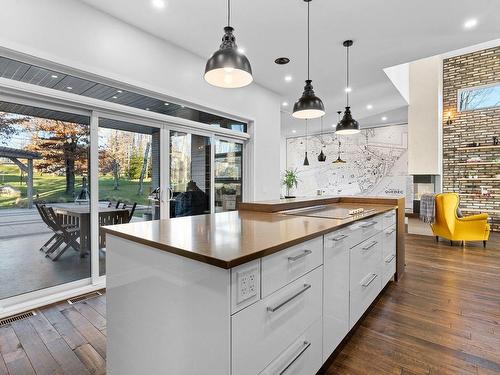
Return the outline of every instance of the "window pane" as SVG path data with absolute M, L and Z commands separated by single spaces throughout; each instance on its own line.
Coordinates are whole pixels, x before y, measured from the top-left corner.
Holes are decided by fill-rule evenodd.
M 227 211 L 236 209 L 237 203 L 241 201 L 242 189 L 242 155 L 243 145 L 240 143 L 230 142 L 222 140 L 217 140 L 215 147 L 215 208 L 216 212 Z
M 210 190 L 211 170 L 210 155 L 211 149 L 209 137 L 175 131 L 170 131 L 170 186 L 171 190 L 170 209 L 170 217 L 189 216 L 210 213 Z
M 0 299 L 46 288 L 90 277 L 90 233 L 89 148 L 89 117 L 36 107 L 0 102 Z
M 147 221 L 160 218 L 159 186 L 160 178 L 159 174 L 160 150 L 160 132 L 158 128 L 149 127 L 122 121 L 100 118 L 99 123 L 99 221 L 100 225 L 111 225 L 142 221 Z M 100 232 L 99 244 L 100 252 L 100 275 L 105 274 L 106 268 L 105 260 L 106 251 L 105 236 Z
M 489 86 L 477 87 L 460 90 L 458 99 L 459 101 L 459 110 L 464 111 L 498 107 L 500 106 L 500 84 L 493 86 Z

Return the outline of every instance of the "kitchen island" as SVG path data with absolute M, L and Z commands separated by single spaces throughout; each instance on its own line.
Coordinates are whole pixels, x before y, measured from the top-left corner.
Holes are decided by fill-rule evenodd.
M 404 270 L 404 247 L 399 247 L 399 237 L 404 235 L 404 200 L 400 198 L 324 198 L 241 203 L 238 211 L 104 227 L 107 234 L 108 374 L 212 374 L 216 375 L 275 374 L 313 374 L 317 372 L 391 279 L 402 276 Z M 362 212 L 353 215 L 351 210 L 362 208 Z M 398 265 L 402 258 L 403 264 L 400 273 Z

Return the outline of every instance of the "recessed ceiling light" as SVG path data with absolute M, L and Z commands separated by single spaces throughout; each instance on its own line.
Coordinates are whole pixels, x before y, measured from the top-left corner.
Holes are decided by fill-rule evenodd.
M 292 130 L 292 133 L 296 133 L 296 130 Z
M 113 96 L 112 99 L 117 99 L 118 97 L 117 96 Z
M 288 105 L 288 102 L 285 101 L 281 104 L 285 107 L 289 106 Z
M 170 103 L 166 102 L 163 104 L 166 106 L 170 105 Z
M 279 65 L 284 65 L 289 63 L 290 61 L 290 59 L 286 57 L 280 57 L 276 59 L 275 60 L 274 62 Z
M 53 75 L 52 73 L 51 78 L 55 78 L 53 79 L 58 78 L 58 76 L 54 74 Z
M 373 105 L 369 104 L 366 106 L 366 109 L 370 110 L 373 109 Z
M 292 76 L 290 75 L 288 75 L 284 77 L 284 79 L 287 83 L 288 82 L 292 81 Z
M 166 4 L 167 3 L 163 0 L 151 0 L 151 4 L 154 5 L 152 6 L 158 9 L 162 9 L 165 8 Z
M 388 119 L 386 118 L 388 117 L 385 116 L 381 117 L 382 122 L 383 121 L 386 121 Z
M 350 87 L 346 87 L 345 90 L 346 93 L 348 93 L 352 91 L 352 88 Z
M 464 28 L 469 29 L 471 29 L 478 25 L 476 24 L 478 23 L 477 19 L 473 18 L 473 19 L 466 20 L 464 23 Z
M 70 86 L 65 87 L 68 89 L 66 90 L 72 90 L 72 87 Z
M 117 90 L 117 93 L 122 93 L 122 90 Z

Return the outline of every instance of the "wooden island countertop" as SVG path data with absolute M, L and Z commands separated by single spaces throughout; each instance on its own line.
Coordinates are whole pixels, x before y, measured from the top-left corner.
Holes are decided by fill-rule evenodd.
M 324 207 L 331 208 L 339 207 L 348 208 L 366 207 L 372 209 L 367 213 L 343 219 L 324 217 L 301 216 L 300 212 L 276 212 L 277 202 L 273 202 L 272 212 L 260 212 L 256 210 L 243 210 L 179 218 L 106 226 L 102 228 L 106 233 L 155 248 L 226 269 L 234 267 L 265 256 L 348 225 L 356 221 L 366 219 L 375 215 L 398 208 L 396 201 L 376 200 L 360 200 L 340 202 L 337 197 L 335 202 Z M 300 203 L 298 207 L 312 206 L 328 203 L 324 200 L 307 199 L 306 205 Z M 297 207 L 290 207 L 288 199 L 285 209 L 292 209 Z

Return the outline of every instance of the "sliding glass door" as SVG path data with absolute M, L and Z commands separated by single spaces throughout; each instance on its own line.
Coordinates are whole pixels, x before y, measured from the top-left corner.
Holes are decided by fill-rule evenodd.
M 207 136 L 171 130 L 169 136 L 169 161 L 170 165 L 169 172 L 169 210 L 171 218 L 204 214 L 211 212 L 211 161 L 211 138 Z
M 242 199 L 243 177 L 243 144 L 235 141 L 217 138 L 215 142 L 214 169 L 215 193 L 215 212 L 230 211 L 236 209 L 237 205 Z
M 99 117 L 99 174 L 98 178 L 99 190 L 98 207 L 99 213 L 98 226 L 122 224 L 131 222 L 148 221 L 160 218 L 160 136 L 161 128 L 125 121 L 115 118 Z M 105 275 L 106 270 L 106 247 L 105 236 L 99 228 L 99 276 Z
M 18 296 L 24 299 L 24 294 L 90 278 L 91 272 L 90 239 L 92 235 L 90 225 L 90 178 L 90 117 L 84 113 L 69 112 L 19 103 L 0 102 L 0 300 Z

